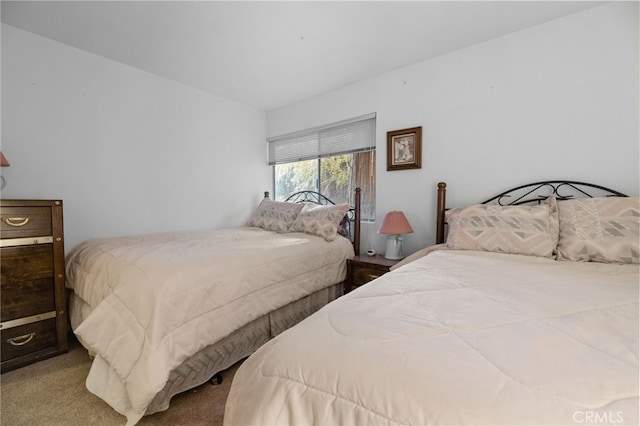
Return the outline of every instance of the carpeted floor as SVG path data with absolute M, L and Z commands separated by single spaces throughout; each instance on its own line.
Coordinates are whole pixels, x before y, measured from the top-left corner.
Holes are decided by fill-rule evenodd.
M 72 339 L 69 352 L 1 375 L 0 380 L 0 425 L 5 426 L 24 426 L 125 425 L 127 419 L 115 411 L 99 398 L 87 391 L 84 383 L 90 367 L 91 361 L 85 349 L 76 341 Z M 223 382 L 219 385 L 205 384 L 199 387 L 173 397 L 170 407 L 167 411 L 144 417 L 138 425 L 222 425 L 225 402 L 233 376 L 240 362 L 223 373 Z

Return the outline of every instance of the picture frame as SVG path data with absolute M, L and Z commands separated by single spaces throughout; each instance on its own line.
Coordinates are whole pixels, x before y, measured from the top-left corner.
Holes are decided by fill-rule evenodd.
M 421 160 L 422 154 L 421 152 L 422 126 L 387 132 L 387 171 L 413 169 L 421 169 Z

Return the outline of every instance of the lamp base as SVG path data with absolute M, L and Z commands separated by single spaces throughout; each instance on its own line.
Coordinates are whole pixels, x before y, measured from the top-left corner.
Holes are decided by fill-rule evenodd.
M 404 258 L 402 250 L 402 238 L 398 235 L 390 235 L 387 239 L 385 252 L 384 257 L 391 260 L 399 260 Z

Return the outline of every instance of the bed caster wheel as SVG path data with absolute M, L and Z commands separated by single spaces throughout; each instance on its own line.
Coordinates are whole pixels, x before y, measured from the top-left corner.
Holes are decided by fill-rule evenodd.
M 209 381 L 211 385 L 220 385 L 223 381 L 223 377 L 221 373 L 218 373 L 214 375 Z

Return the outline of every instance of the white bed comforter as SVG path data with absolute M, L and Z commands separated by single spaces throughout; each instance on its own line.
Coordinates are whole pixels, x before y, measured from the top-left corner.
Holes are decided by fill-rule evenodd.
M 399 268 L 335 301 L 256 351 L 237 371 L 226 406 L 225 425 L 377 425 L 381 424 L 498 425 L 638 424 L 638 265 L 562 262 L 541 258 L 462 251 L 439 251 Z
M 134 424 L 141 418 L 152 399 L 164 386 L 171 370 L 187 358 L 253 320 L 293 301 L 343 280 L 346 273 L 345 259 L 353 255 L 353 249 L 349 241 L 341 237 L 330 243 L 320 238 L 300 233 L 278 234 L 256 228 L 245 227 L 199 232 L 183 232 L 109 239 L 83 243 L 67 258 L 67 286 L 91 308 L 91 312 L 74 331 L 83 345 L 96 354 L 87 382 L 88 389 L 103 399 Z

